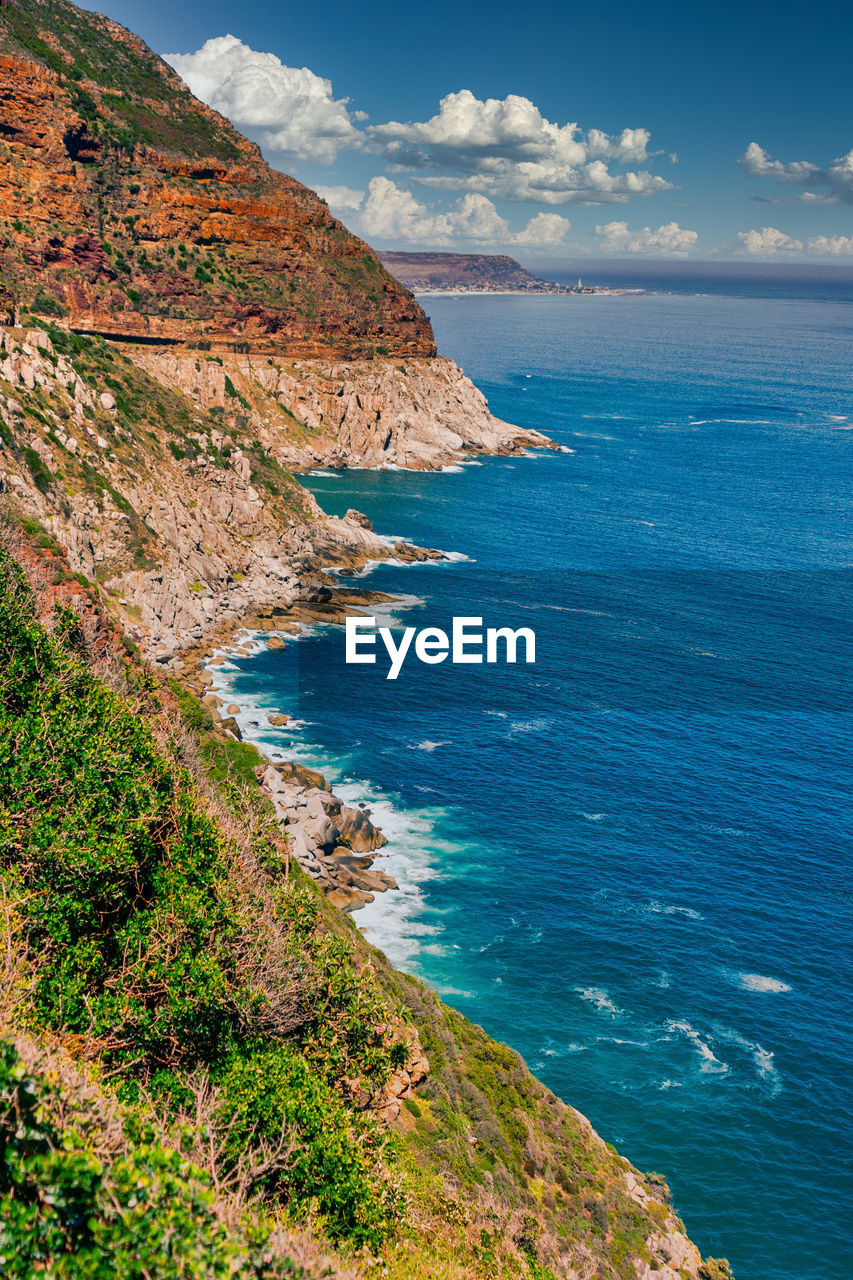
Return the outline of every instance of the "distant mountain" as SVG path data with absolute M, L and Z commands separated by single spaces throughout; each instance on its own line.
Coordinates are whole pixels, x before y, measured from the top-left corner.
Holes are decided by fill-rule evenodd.
M 419 292 L 458 290 L 476 292 L 568 293 L 566 286 L 537 277 L 508 255 L 465 254 L 428 252 L 422 253 L 394 252 L 387 251 L 377 254 L 385 266 L 406 288 Z

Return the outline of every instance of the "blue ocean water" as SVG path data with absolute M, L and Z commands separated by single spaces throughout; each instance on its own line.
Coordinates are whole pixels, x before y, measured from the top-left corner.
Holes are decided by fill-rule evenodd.
M 851 961 L 849 513 L 853 440 L 852 308 L 840 301 L 648 294 L 629 297 L 475 297 L 427 299 L 440 346 L 475 379 L 500 417 L 544 431 L 571 451 L 483 461 L 445 474 L 352 471 L 309 480 L 330 513 L 357 507 L 382 531 L 467 556 L 442 565 L 377 567 L 368 584 L 407 597 L 392 613 L 401 624 L 446 626 L 460 613 L 537 631 L 535 666 L 428 667 L 409 661 L 396 682 L 385 680 L 385 666 L 346 667 L 341 629 L 322 626 L 285 648 L 234 660 L 218 677 L 245 709 L 240 722 L 271 750 L 319 762 L 346 796 L 370 797 L 377 820 L 392 838 L 384 864 L 401 882 L 355 918 L 393 960 L 426 978 L 463 1012 L 518 1049 L 541 1078 L 641 1168 L 664 1171 L 691 1233 L 705 1253 L 728 1256 L 740 1280 L 816 1280 L 853 1275 L 850 1237 L 853 971 Z M 277 708 L 297 715 L 296 724 L 274 731 L 263 714 Z

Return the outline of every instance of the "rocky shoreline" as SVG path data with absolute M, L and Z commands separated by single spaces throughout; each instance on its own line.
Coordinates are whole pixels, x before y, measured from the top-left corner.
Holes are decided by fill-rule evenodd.
M 375 894 L 398 888 L 396 880 L 372 864 L 389 841 L 371 819 L 371 810 L 363 799 L 350 804 L 334 793 L 324 774 L 300 761 L 272 758 L 254 738 L 250 740 L 263 762 L 255 771 L 262 790 L 270 801 L 289 844 L 289 853 L 336 907 L 350 914 L 374 900 Z M 341 623 L 348 611 L 394 602 L 395 597 L 380 592 L 329 587 L 326 601 L 302 602 L 291 610 L 254 618 L 250 627 L 244 623 L 220 626 L 214 644 L 206 643 L 182 655 L 180 679 L 208 707 L 220 730 L 241 741 L 243 737 L 237 718 L 243 710 L 230 693 L 218 686 L 215 673 L 233 657 L 246 656 L 257 649 L 258 633 L 264 634 L 267 648 L 281 648 L 288 642 L 285 636 L 295 640 L 303 627 L 318 622 Z M 272 728 L 284 727 L 291 719 L 286 713 L 269 712 L 265 718 Z M 443 559 L 442 553 L 431 553 L 430 559 Z M 258 719 L 251 726 L 262 727 Z

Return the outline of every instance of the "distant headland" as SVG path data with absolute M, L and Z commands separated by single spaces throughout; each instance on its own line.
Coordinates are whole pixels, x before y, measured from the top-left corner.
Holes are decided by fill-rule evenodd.
M 615 291 L 584 285 L 580 278 L 576 285 L 568 285 L 540 278 L 507 255 L 424 252 L 403 252 L 381 251 L 378 255 L 383 264 L 403 285 L 417 293 L 469 292 L 478 293 L 590 294 Z

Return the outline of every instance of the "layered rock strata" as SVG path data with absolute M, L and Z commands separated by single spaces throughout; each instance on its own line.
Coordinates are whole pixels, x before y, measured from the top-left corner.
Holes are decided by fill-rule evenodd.
M 21 306 L 41 314 L 65 316 L 74 329 L 155 344 L 207 343 L 207 348 L 348 359 L 371 355 L 432 356 L 436 351 L 429 323 L 410 293 L 387 272 L 371 249 L 331 216 L 325 201 L 293 178 L 269 168 L 258 149 L 219 115 L 197 100 L 172 69 L 133 34 L 111 20 L 59 0 L 15 0 L 0 9 L 0 261 L 8 321 Z

